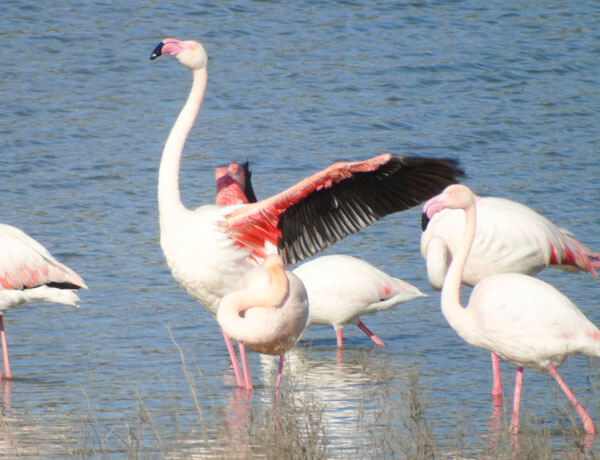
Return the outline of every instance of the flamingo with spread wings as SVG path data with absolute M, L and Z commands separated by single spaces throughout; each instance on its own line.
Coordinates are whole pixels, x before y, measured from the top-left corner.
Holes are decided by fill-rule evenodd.
M 152 53 L 151 60 L 165 54 L 174 56 L 192 72 L 193 82 L 187 100 L 167 138 L 159 167 L 158 196 L 161 246 L 174 278 L 204 307 L 215 317 L 221 297 L 238 288 L 243 275 L 262 261 L 269 254 L 279 253 L 285 266 L 315 254 L 348 235 L 364 228 L 388 214 L 412 207 L 441 191 L 446 186 L 464 175 L 454 160 L 394 156 L 383 154 L 364 161 L 338 162 L 274 196 L 254 203 L 225 206 L 207 204 L 194 210 L 186 208 L 181 201 L 179 187 L 179 170 L 183 147 L 201 106 L 207 84 L 207 55 L 202 45 L 195 41 L 182 41 L 170 38 L 162 41 Z M 238 385 L 244 385 L 237 374 Z
M 335 329 L 338 349 L 343 347 L 343 327 L 347 324 L 356 324 L 376 345 L 383 346 L 384 342 L 361 321 L 360 316 L 389 309 L 399 304 L 425 295 L 416 287 L 400 279 L 391 276 L 363 260 L 352 256 L 335 254 L 318 257 L 297 267 L 294 272 L 303 282 L 307 290 L 309 301 L 309 313 L 307 325 L 330 325 Z M 243 163 L 231 162 L 227 167 L 221 166 L 216 169 L 217 195 L 216 203 L 221 205 L 253 202 L 257 201 L 251 179 L 251 173 L 248 162 Z
M 309 302 L 309 310 L 306 327 L 313 325 L 331 325 L 336 332 L 337 348 L 343 348 L 343 327 L 347 324 L 356 324 L 377 346 L 385 346 L 384 342 L 365 325 L 360 316 L 390 309 L 399 304 L 425 295 L 416 287 L 400 279 L 392 277 L 364 260 L 345 255 L 327 255 L 318 257 L 298 267 L 292 272 L 300 278 L 306 289 Z M 227 166 L 218 166 L 215 171 L 217 190 L 216 204 L 223 205 L 257 202 L 251 179 L 251 173 L 248 162 L 242 163 L 232 162 Z M 246 386 L 252 386 L 244 343 L 240 342 L 239 347 Z M 238 359 L 232 355 L 232 363 Z

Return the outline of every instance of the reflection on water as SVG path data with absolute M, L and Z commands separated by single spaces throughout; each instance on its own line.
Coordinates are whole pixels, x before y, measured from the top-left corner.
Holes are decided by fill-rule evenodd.
M 87 455 L 94 454 L 135 456 L 141 454 L 172 458 L 249 458 L 255 456 L 271 458 L 326 458 L 343 456 L 349 458 L 426 458 L 449 457 L 472 458 L 484 451 L 486 458 L 507 458 L 519 455 L 529 457 L 547 451 L 549 456 L 556 453 L 556 439 L 564 439 L 560 452 L 566 456 L 592 451 L 595 438 L 578 430 L 577 420 L 551 428 L 539 420 L 529 420 L 518 435 L 511 435 L 508 429 L 510 405 L 497 400 L 482 407 L 486 421 L 479 446 L 467 441 L 470 424 L 450 425 L 452 441 L 436 436 L 434 426 L 445 421 L 431 417 L 431 404 L 419 365 L 412 362 L 391 365 L 388 355 L 377 346 L 370 349 L 347 348 L 342 355 L 334 348 L 314 348 L 305 344 L 287 352 L 283 386 L 279 392 L 275 387 L 278 357 L 259 354 L 261 383 L 252 392 L 232 386 L 211 389 L 199 369 L 191 367 L 182 355 L 182 379 L 187 382 L 188 390 L 183 402 L 166 393 L 161 404 L 172 406 L 175 423 L 162 424 L 163 415 L 150 408 L 152 402 L 138 393 L 137 415 L 107 432 L 102 430 L 104 423 L 93 407 L 76 421 L 50 415 L 33 418 L 10 407 L 11 385 L 18 382 L 3 382 L 2 430 L 0 449 L 7 456 Z M 209 392 L 224 403 L 204 403 Z M 45 439 L 43 448 L 35 441 Z
M 319 350 L 296 348 L 286 354 L 284 383 L 292 382 L 297 399 L 310 396 L 323 408 L 323 421 L 327 429 L 328 438 L 332 448 L 340 453 L 356 446 L 355 441 L 359 420 L 368 407 L 364 407 L 364 396 L 370 385 L 374 385 L 383 378 L 388 364 L 379 359 L 369 360 L 368 350 L 346 350 L 345 357 L 336 357 L 336 349 Z M 277 363 L 269 356 L 261 356 L 261 363 L 265 382 L 272 382 Z

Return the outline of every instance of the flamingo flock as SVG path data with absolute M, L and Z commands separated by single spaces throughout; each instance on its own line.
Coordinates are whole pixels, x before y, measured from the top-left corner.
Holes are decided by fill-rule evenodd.
M 343 326 L 347 324 L 356 324 L 376 345 L 384 346 L 384 342 L 376 335 L 360 320 L 360 316 L 390 309 L 401 303 L 420 297 L 427 297 L 418 288 L 400 279 L 392 277 L 362 259 L 345 255 L 329 255 L 316 258 L 297 267 L 294 272 L 302 281 L 307 291 L 310 305 L 307 327 L 311 325 L 331 325 L 336 332 L 337 348 L 343 348 Z M 227 167 L 221 166 L 216 169 L 217 194 L 216 203 L 222 205 L 253 202 L 257 200 L 251 180 L 251 174 L 248 162 L 241 164 L 232 161 Z M 328 276 L 335 272 L 335 277 Z
M 554 377 L 582 420 L 585 432 L 594 434 L 593 421 L 558 374 L 555 367 L 561 364 L 568 354 L 581 354 L 593 357 L 600 357 L 600 330 L 565 296 L 552 286 L 534 277 L 514 272 L 499 272 L 486 276 L 475 284 L 467 306 L 463 307 L 460 302 L 460 286 L 464 279 L 465 268 L 476 238 L 478 203 L 474 194 L 468 187 L 458 184 L 448 187 L 439 195 L 427 201 L 424 207 L 425 214 L 430 218 L 445 209 L 462 210 L 465 219 L 461 238 L 452 254 L 452 259 L 444 278 L 441 295 L 442 312 L 448 322 L 461 338 L 471 345 L 488 350 L 500 357 L 518 366 L 514 396 L 512 426 L 514 432 L 518 432 L 520 399 L 523 371 L 525 366 L 546 369 Z
M 201 105 L 207 82 L 207 55 L 200 42 L 164 39 L 153 51 L 151 60 L 168 53 L 192 72 L 193 80 L 191 92 L 167 139 L 161 160 L 158 185 L 161 243 L 165 257 L 175 279 L 219 321 L 225 339 L 239 386 L 252 387 L 244 346 L 261 352 L 281 354 L 277 385 L 279 385 L 284 352 L 294 345 L 301 336 L 300 330 L 313 324 L 330 324 L 335 328 L 338 348 L 343 346 L 342 326 L 354 322 L 379 346 L 384 342 L 364 325 L 359 317 L 423 295 L 417 288 L 386 274 L 362 260 L 342 255 L 320 256 L 289 272 L 284 267 L 305 260 L 388 214 L 406 209 L 426 200 L 421 248 L 431 286 L 441 291 L 442 312 L 453 329 L 469 344 L 492 351 L 494 384 L 492 395 L 502 395 L 498 357 L 518 365 L 512 427 L 517 432 L 522 373 L 525 366 L 544 368 L 553 375 L 581 417 L 586 432 L 594 433 L 593 422 L 555 370 L 570 352 L 600 357 L 600 331 L 565 297 L 549 285 L 531 276 L 548 266 L 594 273 L 600 265 L 600 256 L 530 208 L 505 199 L 477 197 L 465 186 L 455 184 L 463 173 L 453 161 L 384 155 L 357 162 L 337 163 L 270 198 L 257 200 L 248 166 L 234 163 L 216 168 L 217 201 L 190 211 L 181 204 L 178 183 L 179 166 L 183 148 Z M 475 286 L 468 307 L 462 308 L 459 297 L 460 283 Z M 230 337 L 239 341 L 244 376 L 243 381 Z M 277 327 L 279 318 L 287 324 Z M 263 338 L 269 345 L 259 345 Z
M 241 288 L 240 283 L 245 274 L 265 260 L 268 255 L 279 254 L 284 265 L 290 265 L 320 252 L 347 236 L 367 227 L 386 215 L 416 206 L 458 180 L 464 174 L 455 160 L 398 156 L 382 154 L 363 161 L 335 163 L 274 196 L 251 203 L 245 202 L 224 205 L 206 204 L 194 209 L 188 209 L 182 204 L 179 188 L 179 167 L 184 146 L 201 106 L 207 83 L 207 55 L 203 46 L 195 41 L 184 41 L 168 38 L 159 43 L 150 56 L 152 60 L 164 55 L 173 56 L 192 73 L 192 85 L 189 95 L 166 140 L 159 168 L 158 197 L 161 246 L 172 275 L 191 296 L 216 317 L 221 300 L 228 293 Z M 238 367 L 229 336 L 223 333 L 234 371 Z M 235 371 L 238 386 L 252 387 L 247 375 L 242 382 L 240 371 Z M 229 179 L 217 170 L 217 187 L 225 187 Z
M 499 273 L 520 273 L 533 276 L 548 266 L 572 272 L 587 271 L 597 279 L 596 268 L 600 268 L 600 253 L 592 251 L 575 239 L 569 231 L 558 227 L 541 215 L 523 204 L 502 198 L 476 196 L 477 210 L 477 225 L 469 256 L 466 261 L 461 280 L 463 284 L 473 287 L 488 276 Z M 435 290 L 441 290 L 452 257 L 461 246 L 466 224 L 464 212 L 459 209 L 446 208 L 434 214 L 423 213 L 421 244 L 421 253 L 426 262 L 428 280 Z M 498 357 L 492 352 L 493 381 L 492 396 L 499 397 L 503 394 Z
M 190 210 L 183 205 L 178 185 L 182 152 L 201 107 L 208 80 L 206 51 L 200 42 L 166 38 L 151 53 L 152 60 L 166 54 L 173 57 L 193 74 L 190 92 L 165 142 L 158 173 L 158 200 L 161 249 L 174 279 L 214 318 L 221 329 L 238 386 L 249 390 L 253 387 L 245 348 L 259 353 L 280 355 L 276 386 L 280 387 L 285 353 L 296 345 L 309 325 L 329 325 L 335 329 L 337 349 L 344 348 L 343 327 L 355 323 L 378 347 L 385 344 L 360 318 L 426 295 L 415 286 L 388 274 L 363 259 L 342 254 L 319 255 L 340 240 L 371 225 L 387 215 L 424 204 L 420 253 L 425 260 L 427 280 L 434 290 L 440 291 L 441 311 L 451 328 L 468 344 L 492 352 L 493 379 L 492 396 L 501 398 L 500 358 L 517 366 L 512 412 L 511 430 L 518 433 L 521 390 L 525 366 L 547 371 L 554 378 L 581 419 L 585 433 L 595 434 L 594 422 L 556 370 L 571 353 L 600 358 L 600 331 L 570 300 L 551 285 L 533 276 L 548 267 L 577 272 L 588 272 L 596 279 L 600 255 L 529 207 L 507 199 L 477 196 L 469 187 L 458 183 L 465 174 L 456 160 L 382 154 L 359 161 L 339 161 L 268 198 L 257 200 L 248 164 L 231 163 L 215 168 L 216 200 Z M 0 342 L 3 350 L 4 378 L 11 378 L 3 316 L 7 309 L 29 302 L 50 302 L 78 306 L 77 290 L 88 288 L 79 275 L 53 258 L 46 248 L 17 228 L 0 223 Z M 466 306 L 461 305 L 460 292 L 462 283 L 473 288 Z M 241 367 L 232 341 L 238 341 Z

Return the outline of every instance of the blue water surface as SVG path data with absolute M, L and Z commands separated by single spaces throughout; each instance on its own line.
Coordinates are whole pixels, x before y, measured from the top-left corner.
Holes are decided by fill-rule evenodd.
M 136 451 L 130 439 L 141 439 L 139 456 L 191 455 L 185 446 L 207 438 L 216 445 L 224 442 L 217 428 L 239 403 L 221 334 L 213 318 L 172 280 L 159 246 L 156 195 L 158 166 L 165 138 L 188 94 L 191 75 L 171 58 L 149 62 L 151 51 L 163 37 L 202 40 L 209 54 L 209 82 L 202 110 L 186 145 L 181 174 L 182 199 L 189 208 L 215 201 L 214 166 L 234 160 L 250 160 L 259 197 L 269 196 L 339 159 L 360 160 L 381 153 L 459 158 L 467 174 L 465 182 L 480 194 L 506 197 L 525 203 L 574 234 L 582 243 L 599 250 L 600 146 L 600 28 L 599 2 L 432 1 L 186 2 L 29 2 L 6 0 L 2 7 L 0 61 L 0 221 L 20 227 L 84 277 L 90 289 L 81 293 L 81 309 L 49 304 L 28 305 L 9 311 L 5 318 L 14 380 L 2 385 L 5 433 L 0 436 L 2 455 L 122 455 Z M 484 456 L 492 419 L 490 354 L 466 345 L 447 324 L 439 309 L 439 295 L 429 287 L 419 250 L 420 208 L 388 217 L 326 251 L 356 255 L 415 285 L 430 296 L 363 319 L 388 345 L 377 349 L 356 327 L 346 327 L 344 357 L 337 357 L 333 328 L 312 327 L 289 359 L 288 375 L 298 375 L 298 395 L 309 392 L 323 411 L 330 457 L 379 456 L 363 449 L 372 435 L 357 428 L 359 419 L 373 418 L 372 429 L 395 424 L 402 432 L 402 411 L 377 420 L 383 389 L 416 373 L 427 404 L 426 417 L 442 456 L 453 456 L 458 428 L 473 457 Z M 549 426 L 568 425 L 572 412 L 549 375 L 526 370 L 523 413 Z M 570 356 L 560 372 L 596 422 L 600 422 L 599 360 Z M 591 276 L 547 270 L 540 275 L 570 297 L 596 325 L 600 325 L 599 285 Z M 253 354 L 250 362 L 257 387 L 244 405 L 270 410 L 273 362 Z M 510 399 L 514 366 L 503 363 L 506 394 Z M 208 419 L 198 422 L 199 406 Z M 402 395 L 390 396 L 401 407 Z M 555 434 L 559 452 L 566 448 Z

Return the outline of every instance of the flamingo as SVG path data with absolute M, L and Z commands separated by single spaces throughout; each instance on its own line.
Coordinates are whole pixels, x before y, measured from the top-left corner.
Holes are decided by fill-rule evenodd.
M 308 315 L 308 297 L 302 281 L 291 272 L 285 270 L 280 255 L 272 254 L 265 259 L 262 265 L 247 273 L 242 282 L 242 288 L 229 293 L 222 298 L 217 314 L 217 321 L 226 335 L 260 353 L 280 355 L 277 382 L 276 387 L 280 386 L 285 352 L 295 345 L 304 330 Z
M 307 325 L 331 325 L 336 332 L 337 348 L 343 348 L 343 326 L 347 324 L 355 324 L 379 346 L 385 346 L 384 342 L 361 321 L 360 316 L 375 313 L 392 308 L 401 303 L 420 297 L 427 297 L 418 288 L 400 279 L 390 276 L 362 259 L 340 254 L 322 256 L 301 265 L 293 271 L 303 282 L 307 290 L 309 301 L 309 314 Z
M 74 306 L 78 306 L 80 298 L 74 291 L 81 288 L 87 288 L 82 278 L 72 270 L 55 259 L 46 248 L 21 230 L 13 226 L 5 224 L 0 224 L 0 340 L 3 354 L 4 372 L 5 377 L 11 379 L 11 375 L 3 317 L 5 311 L 28 302 L 50 302 Z
M 484 278 L 492 274 L 513 272 L 534 275 L 548 266 L 571 271 L 588 271 L 596 278 L 595 268 L 600 268 L 600 253 L 592 251 L 575 239 L 569 231 L 558 227 L 546 218 L 527 206 L 504 198 L 476 196 L 478 210 L 477 217 L 477 227 L 472 247 L 462 275 L 462 283 L 472 287 Z M 428 279 L 434 289 L 440 290 L 451 259 L 461 245 L 465 226 L 465 215 L 461 210 L 445 209 L 430 218 L 423 213 L 423 231 L 421 239 L 421 253 L 426 262 Z M 498 357 L 492 353 L 493 380 L 492 395 L 499 398 L 502 393 L 502 387 Z
M 400 279 L 392 277 L 364 260 L 346 255 L 325 255 L 317 258 L 303 264 L 293 271 L 301 279 L 307 291 L 309 300 L 309 314 L 306 326 L 317 325 L 331 325 L 336 332 L 337 348 L 343 348 L 343 326 L 347 324 L 355 324 L 379 346 L 385 346 L 384 342 L 361 321 L 360 316 L 375 313 L 392 308 L 401 303 L 420 297 L 427 297 L 418 288 Z M 221 205 L 253 202 L 257 200 L 251 181 L 251 173 L 248 162 L 242 163 L 232 162 L 227 166 L 216 167 L 215 176 L 217 183 L 217 196 L 216 203 Z
M 215 169 L 215 178 L 217 190 L 216 204 L 222 206 L 236 204 L 254 203 L 258 201 L 253 188 L 251 180 L 251 173 L 248 160 L 241 164 L 232 161 L 228 166 L 220 166 Z
M 179 187 L 179 171 L 183 147 L 201 106 L 207 84 L 207 54 L 201 43 L 168 38 L 159 43 L 150 56 L 153 60 L 164 54 L 173 56 L 192 72 L 193 81 L 189 95 L 170 132 L 163 150 L 158 177 L 158 198 L 161 247 L 173 276 L 186 291 L 215 317 L 221 297 L 237 288 L 244 274 L 264 260 L 268 254 L 280 253 L 285 266 L 315 254 L 348 235 L 366 227 L 385 215 L 417 205 L 457 180 L 463 173 L 455 160 L 395 156 L 383 154 L 364 161 L 336 163 L 278 194 L 255 203 L 224 206 L 209 204 L 190 210 L 182 204 Z M 240 377 L 236 372 L 237 385 L 243 386 Z
M 471 345 L 491 351 L 501 358 L 518 365 L 514 395 L 511 428 L 514 433 L 518 432 L 520 397 L 524 367 L 528 366 L 547 370 L 555 379 L 582 420 L 585 432 L 594 434 L 593 422 L 556 370 L 568 354 L 581 354 L 593 357 L 600 357 L 600 332 L 569 299 L 548 283 L 522 273 L 500 273 L 487 276 L 476 284 L 465 308 L 460 303 L 460 287 L 465 267 L 476 233 L 476 213 L 480 205 L 471 190 L 465 185 L 450 185 L 439 195 L 428 200 L 423 209 L 429 218 L 444 209 L 459 209 L 464 211 L 465 224 L 461 243 L 457 248 L 444 280 L 441 295 L 441 309 L 447 321 L 462 339 Z

